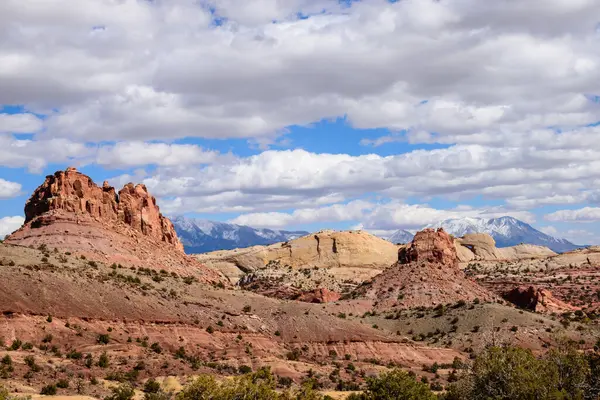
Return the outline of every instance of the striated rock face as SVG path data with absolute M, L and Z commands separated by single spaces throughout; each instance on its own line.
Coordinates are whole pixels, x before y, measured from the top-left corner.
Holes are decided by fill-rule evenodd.
M 185 276 L 192 276 L 203 282 L 219 282 L 224 280 L 219 272 L 202 264 L 192 257 L 186 255 L 170 220 L 161 214 L 155 198 L 150 195 L 144 185 L 127 184 L 117 193 L 106 181 L 101 188 L 87 176 L 72 168 L 47 176 L 42 185 L 37 188 L 25 205 L 26 223 L 4 240 L 7 244 L 37 248 L 41 246 L 97 262 L 121 264 L 126 267 L 141 267 L 170 272 Z
M 377 276 L 373 280 L 362 285 L 351 294 L 351 298 L 372 300 L 377 309 L 429 307 L 436 305 L 454 303 L 458 301 L 492 301 L 496 300 L 496 296 L 465 275 L 458 265 L 458 258 L 454 244 L 453 238 L 442 229 L 426 229 L 417 233 L 410 245 L 399 249 L 397 263 Z
M 59 171 L 52 175 L 47 176 L 45 182 L 35 190 L 25 206 L 26 224 L 52 210 L 61 210 L 78 215 L 85 214 L 102 221 L 112 223 L 124 223 L 142 234 L 173 245 L 178 251 L 183 251 L 183 247 L 178 238 L 170 220 L 161 214 L 154 198 L 149 194 L 145 185 L 128 183 L 116 194 L 115 189 L 105 182 L 101 188 L 93 182 L 89 177 L 79 172 L 74 168 L 69 168 L 65 171 Z
M 556 312 L 575 311 L 577 308 L 558 299 L 553 296 L 552 292 L 546 289 L 533 286 L 519 286 L 502 294 L 503 298 L 521 308 L 539 312 Z

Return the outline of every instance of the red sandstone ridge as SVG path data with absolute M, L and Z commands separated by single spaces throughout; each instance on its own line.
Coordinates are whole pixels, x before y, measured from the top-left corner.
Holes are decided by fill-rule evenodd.
M 149 194 L 145 185 L 128 183 L 118 193 L 105 181 L 102 187 L 95 184 L 91 178 L 79 172 L 73 167 L 46 177 L 44 183 L 37 188 L 25 206 L 25 224 L 6 239 L 6 243 L 11 244 L 36 247 L 40 245 L 76 253 L 97 260 L 163 269 L 175 272 L 201 272 L 209 280 L 220 280 L 220 274 L 184 254 L 182 245 L 170 220 L 161 214 L 155 198 Z
M 502 294 L 502 297 L 506 300 L 514 304 L 518 307 L 538 312 L 560 313 L 568 311 L 575 311 L 577 308 L 554 297 L 552 293 L 548 290 L 543 288 L 539 288 L 532 286 L 519 286 Z
M 457 253 L 452 238 L 442 229 L 426 229 L 416 234 L 411 245 L 400 249 L 398 256 L 398 262 L 369 282 L 362 285 L 353 293 L 353 298 L 365 298 L 376 302 L 378 308 L 400 307 L 404 308 L 421 307 L 429 307 L 439 304 L 454 303 L 458 301 L 471 301 L 478 299 L 482 301 L 495 300 L 496 296 L 472 280 L 465 276 L 464 272 L 459 269 Z
M 160 213 L 155 198 L 150 195 L 143 184 L 134 185 L 130 183 L 124 186 L 117 195 L 114 188 L 105 181 L 102 188 L 97 185 L 87 176 L 79 172 L 74 168 L 69 168 L 65 171 L 58 171 L 53 175 L 47 176 L 45 182 L 35 190 L 25 206 L 26 223 L 33 221 L 52 210 L 62 210 L 79 215 L 84 214 L 109 223 L 124 223 L 139 232 L 152 238 L 172 244 L 178 250 L 183 252 L 183 246 L 178 239 L 171 222 Z

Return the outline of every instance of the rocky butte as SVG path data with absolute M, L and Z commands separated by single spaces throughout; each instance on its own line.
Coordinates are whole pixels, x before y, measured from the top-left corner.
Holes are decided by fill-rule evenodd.
M 441 229 L 426 229 L 417 233 L 409 246 L 401 247 L 398 252 L 398 262 L 394 265 L 357 289 L 352 297 L 369 299 L 375 301 L 378 309 L 386 309 L 392 307 L 412 308 L 417 307 L 429 307 L 440 304 L 453 303 L 459 301 L 472 301 L 476 299 L 484 301 L 494 301 L 497 296 L 467 277 L 459 267 L 459 260 L 453 238 Z
M 69 168 L 46 177 L 44 183 L 37 188 L 25 205 L 25 224 L 6 239 L 6 243 L 16 245 L 65 249 L 90 258 L 110 262 L 134 264 L 149 264 L 158 268 L 182 272 L 191 269 L 201 271 L 208 279 L 220 279 L 219 274 L 185 255 L 181 244 L 170 220 L 161 214 L 155 198 L 149 193 L 145 185 L 129 183 L 118 192 L 105 181 L 102 187 L 94 183 L 92 179 L 73 168 Z

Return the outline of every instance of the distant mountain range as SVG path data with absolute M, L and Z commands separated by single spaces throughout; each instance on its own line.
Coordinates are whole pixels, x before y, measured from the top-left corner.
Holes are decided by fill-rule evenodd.
M 289 231 L 265 229 L 257 229 L 247 226 L 226 223 L 206 220 L 183 217 L 176 217 L 171 219 L 174 225 L 176 232 L 184 246 L 186 253 L 190 254 L 247 247 L 258 245 L 267 245 L 290 240 L 310 234 L 309 232 L 301 231 Z
M 537 230 L 530 225 L 515 218 L 506 216 L 507 217 L 494 218 L 488 219 L 467 217 L 458 219 L 448 219 L 435 224 L 428 225 L 427 228 L 437 228 L 441 227 L 447 232 L 457 237 L 472 233 L 486 233 L 490 235 L 495 239 L 497 247 L 507 247 L 517 245 L 522 243 L 545 246 L 556 252 L 566 252 L 581 247 L 572 243 L 565 239 L 556 238 Z M 412 234 L 405 230 L 399 230 L 386 239 L 395 243 L 406 243 L 412 240 Z
M 262 229 L 258 229 L 247 226 L 185 217 L 177 217 L 172 219 L 176 231 L 188 254 L 248 247 L 256 245 L 267 245 L 290 240 L 310 234 L 305 231 L 293 231 Z M 537 230 L 530 225 L 512 217 L 504 217 L 488 219 L 467 217 L 458 219 L 450 219 L 426 226 L 430 228 L 437 228 L 441 227 L 449 233 L 457 237 L 470 233 L 488 233 L 495 239 L 497 247 L 508 247 L 523 243 L 545 246 L 556 252 L 565 252 L 581 247 L 570 242 L 565 239 L 556 238 Z M 406 230 L 399 230 L 385 239 L 394 243 L 407 243 L 413 240 L 414 234 Z
M 389 237 L 385 237 L 385 239 L 393 243 L 408 243 L 412 241 L 414 236 L 414 234 L 406 230 L 401 229 L 395 232 L 390 236 Z

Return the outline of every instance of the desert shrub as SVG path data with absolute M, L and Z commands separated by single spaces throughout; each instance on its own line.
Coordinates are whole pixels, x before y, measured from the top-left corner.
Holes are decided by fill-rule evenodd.
M 301 353 L 300 349 L 294 348 L 296 349 L 294 349 L 286 354 L 286 358 L 291 361 L 298 361 L 300 357 Z
M 179 349 L 175 351 L 174 356 L 174 358 L 179 359 L 185 359 L 186 357 L 186 352 L 184 348 L 183 347 L 179 347 Z
M 97 342 L 100 344 L 108 344 L 110 340 L 110 336 L 107 334 L 99 334 L 97 338 Z
M 262 368 L 255 372 L 218 382 L 214 377 L 207 375 L 201 375 L 179 393 L 175 399 L 180 400 L 236 400 L 241 399 L 264 400 L 326 400 L 323 396 L 314 390 L 314 388 L 310 382 L 306 383 L 294 393 L 288 392 L 280 393 L 276 391 L 276 380 L 268 368 Z
M 56 387 L 59 388 L 68 388 L 69 386 L 69 381 L 66 379 L 61 379 L 56 383 Z
M 159 391 L 155 393 L 144 393 L 144 400 L 171 400 L 172 398 L 172 393 L 159 390 L 161 391 Z
M 558 377 L 557 388 L 562 394 L 567 394 L 574 399 L 582 398 L 585 390 L 587 386 L 587 382 L 590 375 L 590 366 L 587 359 L 580 354 L 574 346 L 569 343 L 563 342 L 558 347 L 549 351 L 545 357 L 548 362 L 556 368 Z
M 280 398 L 278 393 L 275 390 L 275 380 L 270 376 L 261 377 L 256 374 L 249 374 L 244 376 L 221 382 L 217 382 L 214 377 L 206 375 L 200 376 L 177 395 L 177 400 L 205 400 L 214 399 L 233 400 L 239 398 L 248 398 L 266 400 L 276 400 Z
M 350 400 L 436 400 L 437 398 L 426 384 L 417 381 L 407 373 L 398 369 L 389 372 L 379 375 L 381 376 L 368 378 L 366 383 L 367 387 L 363 393 L 350 395 L 347 399 Z
M 155 380 L 156 379 L 151 378 L 149 379 L 148 379 L 144 385 L 143 391 L 146 393 L 158 393 L 161 389 L 160 383 Z
M 50 384 L 43 387 L 42 388 L 40 392 L 40 394 L 45 395 L 56 395 L 57 391 L 57 388 L 55 384 Z
M 246 365 L 241 365 L 238 369 L 239 373 L 243 374 L 247 374 L 251 372 L 252 372 L 252 368 L 250 366 Z
M 9 350 L 13 350 L 14 351 L 18 350 L 21 346 L 22 345 L 22 341 L 18 339 L 14 339 L 10 347 L 9 346 Z
M 85 360 L 84 364 L 87 368 L 91 368 L 93 366 L 93 362 L 94 362 L 92 354 L 88 353 L 85 358 Z
M 277 385 L 280 387 L 288 388 L 289 387 L 293 384 L 293 382 L 292 378 L 287 377 L 283 377 L 279 376 L 277 380 Z
M 109 357 L 106 352 L 103 352 L 99 357 L 99 359 L 97 363 L 97 366 L 101 368 L 107 368 L 109 365 Z
M 30 368 L 30 371 L 34 372 L 38 372 L 42 369 L 41 368 L 36 362 L 34 356 L 30 355 L 28 357 L 27 355 L 24 359 L 25 364 Z
M 250 305 L 245 305 L 243 308 L 243 312 L 247 313 L 251 312 L 252 308 Z
M 134 389 L 128 384 L 124 384 L 117 387 L 112 388 L 112 394 L 104 398 L 104 400 L 130 400 L 134 397 L 135 393 Z
M 596 352 L 595 353 L 589 352 L 585 357 L 589 367 L 590 371 L 588 378 L 586 390 L 586 399 L 600 398 L 600 353 Z
M 0 361 L 0 379 L 7 379 L 11 377 L 11 375 L 14 371 L 13 363 L 12 359 L 9 355 L 5 355 Z M 1 398 L 0 396 L 0 400 L 2 400 Z
M 12 400 L 12 398 L 7 390 L 1 385 L 0 386 L 0 400 Z
M 78 360 L 82 358 L 83 356 L 84 355 L 80 352 L 75 350 L 70 350 L 66 355 L 67 358 L 69 359 Z
M 456 382 L 451 384 L 445 398 L 449 400 L 486 399 L 511 400 L 546 399 L 581 399 L 581 393 L 577 387 L 584 382 L 587 376 L 587 369 L 577 360 L 583 356 L 569 350 L 561 350 L 551 351 L 546 358 L 538 359 L 528 350 L 515 347 L 490 347 L 486 349 L 475 359 L 472 369 Z
M 162 351 L 162 349 L 159 343 L 155 342 L 150 346 L 150 348 L 151 350 L 158 354 L 160 354 Z

